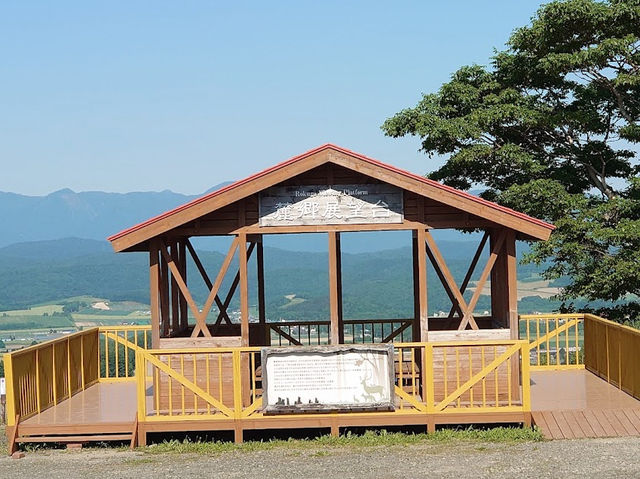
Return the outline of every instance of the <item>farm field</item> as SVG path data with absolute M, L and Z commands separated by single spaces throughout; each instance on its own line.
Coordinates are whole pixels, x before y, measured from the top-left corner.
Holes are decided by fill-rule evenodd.
M 99 326 L 111 326 L 125 324 L 148 324 L 150 319 L 149 306 L 144 304 L 130 301 L 114 302 L 99 298 L 87 296 L 79 296 L 56 301 L 46 304 L 36 305 L 27 309 L 4 311 L 0 313 L 0 340 L 5 346 L 0 348 L 0 352 L 4 352 L 25 347 L 37 342 L 47 341 L 84 328 Z

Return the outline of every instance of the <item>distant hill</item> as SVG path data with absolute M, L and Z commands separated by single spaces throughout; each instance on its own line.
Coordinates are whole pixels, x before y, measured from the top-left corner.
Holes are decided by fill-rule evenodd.
M 64 189 L 45 196 L 28 196 L 0 191 L 0 248 L 16 243 L 52 240 L 72 237 L 104 241 L 107 237 L 133 225 L 192 200 L 201 195 L 191 196 L 172 192 L 168 190 L 160 192 L 110 193 L 102 192 L 75 192 L 69 189 Z M 363 232 L 343 235 L 343 251 L 355 253 L 400 248 L 410 244 L 411 232 L 393 232 L 377 233 Z M 327 247 L 327 235 L 275 235 L 267 239 L 269 246 L 296 251 L 325 251 Z M 225 251 L 225 239 L 206 238 L 198 241 L 198 248 L 206 250 Z M 463 235 L 457 231 L 436 231 L 437 238 L 445 240 L 462 241 L 471 240 L 473 235 Z M 230 183 L 226 182 L 212 187 L 203 194 L 216 190 Z
M 110 299 L 136 301 L 149 304 L 148 274 L 148 256 L 143 253 L 114 254 L 107 242 L 74 238 L 60 240 L 32 242 L 11 245 L 0 249 L 0 310 L 18 309 L 71 297 L 85 295 Z M 353 254 L 343 253 L 343 279 L 345 318 L 400 317 L 411 315 L 413 306 L 411 249 L 407 247 L 382 251 Z M 328 318 L 328 258 L 326 252 L 296 252 L 266 246 L 265 251 L 267 313 L 270 318 L 303 319 Z M 440 247 L 456 280 L 461 282 L 474 249 L 469 242 L 440 242 Z M 429 273 L 429 311 L 448 310 L 449 302 L 434 272 Z M 211 276 L 215 276 L 225 256 L 217 251 L 200 251 L 199 255 Z M 195 298 L 201 303 L 206 296 L 206 289 L 194 265 L 190 265 L 189 285 Z M 256 305 L 255 268 L 253 261 L 250 266 L 251 304 Z M 519 267 L 519 278 L 530 278 L 539 271 L 533 266 Z M 488 298 L 482 295 L 478 309 L 488 309 Z M 231 307 L 237 307 L 237 294 Z M 225 290 L 231 278 L 227 278 Z
M 123 229 L 189 201 L 197 197 L 172 192 L 168 190 L 160 192 L 137 192 L 129 193 L 83 192 L 77 193 L 69 189 L 63 189 L 45 196 L 27 196 L 14 193 L 0 192 L 0 225 L 1 223 L 0 247 L 19 242 L 49 240 L 72 237 L 100 240 Z M 217 189 L 229 183 L 225 182 L 215 186 L 211 190 Z

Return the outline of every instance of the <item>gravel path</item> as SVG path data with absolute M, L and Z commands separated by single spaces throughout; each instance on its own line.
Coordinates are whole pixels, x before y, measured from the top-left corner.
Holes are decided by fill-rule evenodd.
M 473 442 L 431 443 L 407 446 L 332 449 L 286 448 L 254 452 L 237 451 L 215 455 L 199 454 L 155 454 L 107 449 L 87 449 L 78 451 L 50 450 L 28 452 L 22 460 L 0 457 L 0 478 L 37 477 L 54 479 L 93 478 L 132 478 L 139 479 L 217 477 L 228 479 L 253 477 L 260 478 L 397 478 L 418 477 L 441 478 L 538 478 L 571 476 L 585 478 L 640 478 L 640 438 L 614 438 L 515 444 L 498 444 Z

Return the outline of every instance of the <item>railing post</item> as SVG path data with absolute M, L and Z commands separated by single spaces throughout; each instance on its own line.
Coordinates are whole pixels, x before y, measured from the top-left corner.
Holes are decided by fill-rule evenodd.
M 41 411 L 41 400 L 40 389 L 39 366 L 39 349 L 35 349 L 35 359 L 34 366 L 35 364 L 36 387 L 36 396 L 37 410 L 39 414 Z
M 146 417 L 146 403 L 145 364 L 144 351 L 137 350 L 135 356 L 135 373 L 137 388 L 137 412 L 138 422 L 143 422 Z
M 12 361 L 12 357 L 10 353 L 4 354 L 5 381 L 6 383 L 6 422 L 7 426 L 15 426 L 16 408 L 14 385 L 14 378 Z
M 72 390 L 71 359 L 71 354 L 70 339 L 68 336 L 67 341 L 67 374 L 68 394 L 68 398 L 71 398 L 72 394 Z
M 433 349 L 433 344 L 429 343 L 425 343 L 425 358 L 426 366 L 425 364 L 426 376 L 426 406 L 428 412 L 433 412 L 435 408 L 434 379 Z
M 53 403 L 55 406 L 58 402 L 57 401 L 57 388 L 56 365 L 56 361 L 55 346 L 56 342 L 51 344 L 52 354 L 52 376 L 53 382 L 52 380 L 53 392 Z
M 530 383 L 530 351 L 529 342 L 523 342 L 521 345 L 521 362 L 522 384 L 522 403 L 524 412 L 531 412 Z
M 234 414 L 234 417 L 237 419 L 241 417 L 242 409 L 242 386 L 241 376 L 242 372 L 241 363 L 241 353 L 239 349 L 234 349 L 232 353 L 233 381 Z
M 80 356 L 81 376 L 81 389 L 84 390 L 85 388 L 85 383 L 84 362 L 84 335 L 83 333 L 80 337 L 81 341 L 81 346 L 80 350 L 81 350 Z

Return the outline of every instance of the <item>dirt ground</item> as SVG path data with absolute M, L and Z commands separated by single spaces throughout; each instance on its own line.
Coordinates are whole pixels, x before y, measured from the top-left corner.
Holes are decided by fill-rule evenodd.
M 331 449 L 287 448 L 251 452 L 239 451 L 217 454 L 153 454 L 142 451 L 126 451 L 115 449 L 86 449 L 77 451 L 55 450 L 28 451 L 23 459 L 0 458 L 0 478 L 37 477 L 54 479 L 93 478 L 179 478 L 183 479 L 205 477 L 230 479 L 251 477 L 264 478 L 397 478 L 418 477 L 441 478 L 539 478 L 571 476 L 585 478 L 640 478 L 640 438 L 616 438 L 512 444 L 468 442 L 428 443 L 406 446 Z

